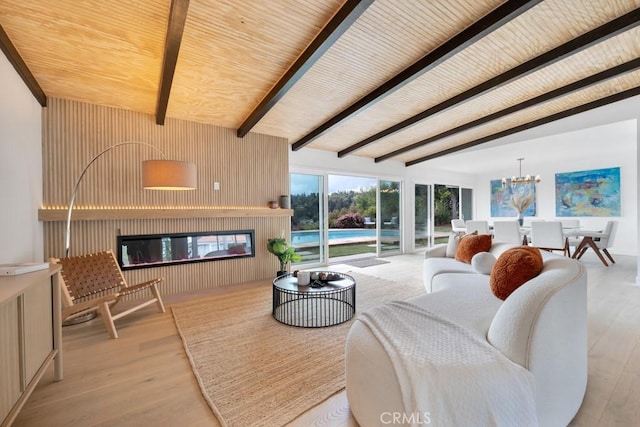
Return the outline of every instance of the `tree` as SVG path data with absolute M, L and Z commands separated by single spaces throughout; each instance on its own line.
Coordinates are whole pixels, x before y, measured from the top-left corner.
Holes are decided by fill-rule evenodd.
M 399 183 L 391 181 L 380 181 L 380 192 L 381 220 L 388 221 L 394 217 L 398 218 L 400 210 L 399 205 L 400 200 L 399 193 Z
M 292 230 L 319 229 L 319 193 L 312 193 L 310 194 L 297 194 L 291 196 L 292 205 L 294 208 L 294 213 L 291 222 Z
M 436 225 L 442 225 L 450 223 L 452 216 L 452 202 L 454 201 L 451 189 L 443 185 L 434 185 L 434 219 Z
M 354 198 L 356 209 L 356 211 L 362 215 L 363 217 L 367 217 L 373 220 L 376 218 L 376 187 L 372 187 L 356 194 Z

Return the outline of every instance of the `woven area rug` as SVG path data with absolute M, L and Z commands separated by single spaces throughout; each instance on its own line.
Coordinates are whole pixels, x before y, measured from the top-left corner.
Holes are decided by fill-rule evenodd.
M 172 311 L 176 325 L 203 395 L 223 426 L 282 426 L 344 388 L 344 349 L 346 337 L 353 320 L 331 327 L 310 329 L 287 326 L 276 321 L 271 314 L 272 294 L 271 285 L 259 285 L 253 288 L 234 291 L 172 306 Z M 356 318 L 360 311 L 387 301 L 404 299 L 423 294 L 425 290 L 357 273 L 348 273 L 356 279 Z

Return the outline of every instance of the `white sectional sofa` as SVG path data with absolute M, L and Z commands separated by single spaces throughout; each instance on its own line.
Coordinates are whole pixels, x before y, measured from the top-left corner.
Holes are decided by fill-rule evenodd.
M 488 284 L 488 277 L 485 275 L 478 274 L 472 265 L 457 261 L 452 257 L 446 257 L 446 244 L 439 244 L 427 249 L 425 253 L 425 260 L 423 264 L 423 282 L 427 293 L 429 293 L 449 287 L 449 283 L 455 283 L 468 282 L 473 283 Z M 490 252 L 496 260 L 505 250 L 515 247 L 515 245 L 506 243 L 493 243 Z M 460 278 L 460 274 L 466 274 Z
M 423 274 L 427 293 L 408 302 L 413 305 L 459 325 L 473 339 L 478 339 L 526 370 L 533 383 L 533 410 L 539 426 L 566 426 L 576 414 L 583 400 L 587 381 L 587 277 L 583 265 L 575 260 L 543 252 L 543 268 L 540 274 L 517 289 L 503 301 L 494 296 L 489 285 L 489 275 L 476 272 L 472 265 L 461 263 L 445 256 L 445 244 L 427 250 Z M 434 418 L 427 420 L 433 425 L 444 425 L 436 417 L 469 425 L 505 425 L 497 419 L 459 419 L 465 407 L 472 407 L 488 396 L 476 394 L 454 402 L 419 401 L 409 408 L 406 401 L 407 381 L 401 378 L 400 369 L 409 369 L 398 365 L 398 354 L 390 354 L 389 348 L 372 328 L 366 312 L 361 314 L 351 327 L 346 343 L 346 391 L 352 413 L 361 426 L 387 425 L 394 415 L 401 424 L 417 425 L 426 423 L 420 416 Z M 429 350 L 448 345 L 446 331 L 431 336 L 422 346 L 427 351 L 426 358 L 430 358 Z M 433 376 L 446 384 L 446 378 L 460 382 L 460 375 L 449 370 Z M 514 245 L 494 243 L 490 251 L 496 257 Z M 412 324 L 416 339 L 421 340 L 421 330 L 425 325 Z M 391 330 L 392 334 L 403 335 L 405 330 Z M 466 354 L 455 354 L 464 363 Z

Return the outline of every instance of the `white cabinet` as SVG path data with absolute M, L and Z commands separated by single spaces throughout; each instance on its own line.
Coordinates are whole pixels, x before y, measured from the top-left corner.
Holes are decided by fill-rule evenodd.
M 0 277 L 0 379 L 0 422 L 2 427 L 9 426 L 13 421 L 51 362 L 55 362 L 54 376 L 56 380 L 62 380 L 61 323 L 59 276 L 60 266 L 54 266 L 49 269 L 10 277 Z

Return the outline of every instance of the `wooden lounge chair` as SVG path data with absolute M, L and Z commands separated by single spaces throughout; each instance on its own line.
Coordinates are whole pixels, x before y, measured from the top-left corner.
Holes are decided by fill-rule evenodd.
M 116 339 L 118 335 L 114 324 L 115 320 L 149 305 L 155 303 L 161 312 L 166 312 L 157 287 L 158 283 L 162 282 L 164 278 L 158 278 L 128 287 L 112 251 L 106 251 L 97 253 L 57 259 L 53 258 L 49 261 L 62 265 L 61 275 L 62 291 L 62 316 L 63 320 L 73 319 L 96 310 L 101 314 L 110 337 Z M 112 309 L 123 297 L 143 291 L 150 288 L 153 298 L 145 300 L 141 303 L 117 314 L 113 314 Z

